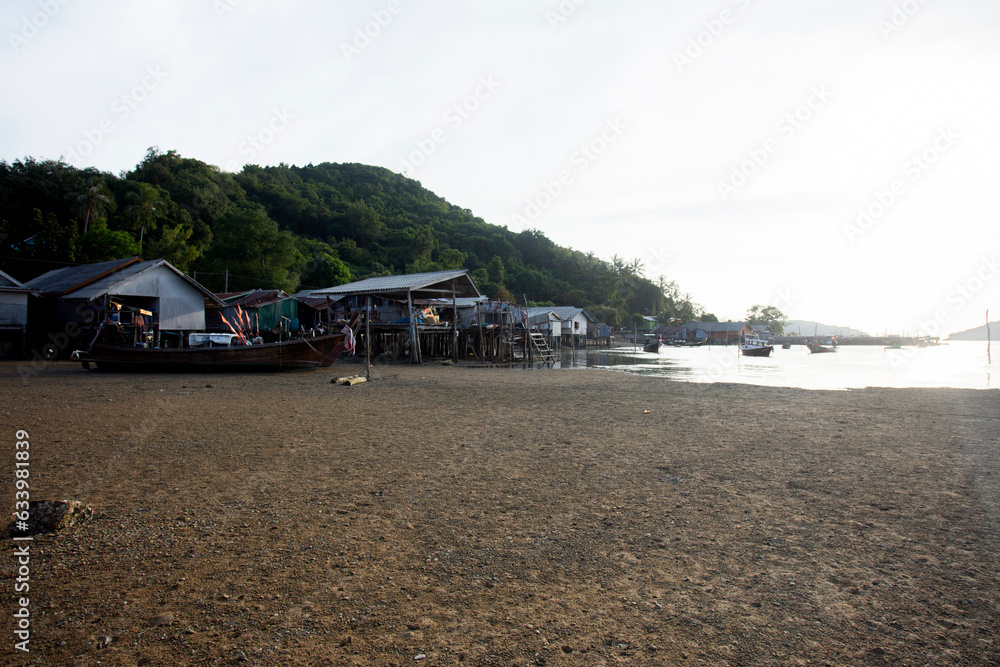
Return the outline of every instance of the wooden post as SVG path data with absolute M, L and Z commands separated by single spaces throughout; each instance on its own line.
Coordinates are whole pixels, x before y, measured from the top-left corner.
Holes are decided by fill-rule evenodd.
M 458 318 L 456 292 L 455 280 L 451 280 L 452 294 L 453 315 L 452 324 L 452 330 L 451 334 L 452 340 L 452 356 L 453 362 L 458 362 Z
M 480 302 L 476 302 L 476 319 L 479 350 L 479 359 L 481 362 L 485 360 L 484 334 L 482 324 L 480 306 Z
M 418 357 L 419 351 L 416 347 L 420 344 L 417 339 L 417 330 L 412 301 L 411 292 L 409 289 L 407 292 L 408 314 L 410 334 L 410 353 L 411 363 L 418 363 Z
M 366 320 L 365 324 L 366 328 L 365 340 L 366 346 L 366 379 L 371 381 L 371 353 L 372 343 L 370 323 L 371 315 L 371 296 L 368 294 L 367 299 Z
M 987 348 L 988 360 L 988 364 L 991 363 L 991 350 L 990 352 L 991 344 L 990 325 L 989 316 L 989 312 L 987 309 L 986 314 L 986 324 L 987 340 L 988 344 Z

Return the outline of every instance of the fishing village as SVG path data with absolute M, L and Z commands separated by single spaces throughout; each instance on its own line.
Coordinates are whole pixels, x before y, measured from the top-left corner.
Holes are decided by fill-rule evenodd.
M 10 303 L 4 318 L 4 356 L 44 362 L 71 357 L 88 367 L 142 370 L 190 370 L 200 368 L 241 370 L 306 369 L 330 366 L 341 354 L 385 362 L 440 360 L 488 363 L 552 363 L 558 350 L 627 345 L 655 353 L 662 346 L 740 345 L 747 356 L 767 356 L 775 343 L 790 346 L 792 339 L 775 337 L 767 326 L 744 322 L 694 322 L 672 325 L 647 317 L 631 328 L 596 322 L 584 308 L 572 306 L 526 306 L 483 296 L 466 269 L 370 278 L 358 282 L 288 294 L 276 289 L 213 293 L 165 261 L 133 258 L 53 270 L 23 284 L 3 273 L 3 291 Z M 796 340 L 814 352 L 833 350 L 809 338 Z
M 499 665 L 995 664 L 998 598 L 995 513 L 1000 467 L 995 445 L 998 391 L 889 389 L 831 392 L 744 385 L 682 383 L 630 374 L 557 370 L 550 362 L 561 351 L 618 344 L 645 347 L 774 346 L 779 340 L 750 324 L 700 322 L 613 331 L 577 307 L 528 307 L 484 296 L 465 269 L 386 276 L 290 294 L 280 290 L 210 291 L 166 261 L 131 258 L 53 270 L 23 283 L 4 274 L 3 296 L 28 308 L 7 330 L 24 337 L 25 358 L 0 362 L 2 421 L 30 450 L 30 509 L 9 526 L 8 559 L 30 544 L 30 586 L 20 664 Z
M 0 131 L 0 457 L 0 667 L 1000 667 L 1000 356 L 991 356 L 1000 328 L 996 177 L 1000 4 L 994 1 L 849 3 L 757 2 L 405 2 L 12 0 L 0 4 L 8 48 L 0 55 L 7 99 Z

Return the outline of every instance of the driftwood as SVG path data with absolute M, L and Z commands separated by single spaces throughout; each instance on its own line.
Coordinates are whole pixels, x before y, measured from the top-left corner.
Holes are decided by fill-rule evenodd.
M 366 377 L 359 375 L 355 375 L 351 376 L 340 377 L 335 379 L 331 381 L 332 383 L 350 386 L 353 386 L 367 381 Z

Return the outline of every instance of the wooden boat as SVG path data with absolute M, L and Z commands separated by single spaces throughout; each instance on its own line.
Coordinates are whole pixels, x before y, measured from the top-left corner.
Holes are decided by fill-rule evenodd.
M 658 337 L 657 339 L 648 341 L 643 345 L 643 352 L 657 353 L 659 350 L 662 343 Z
M 792 348 L 791 343 L 787 343 L 787 342 L 782 344 L 781 348 L 785 350 L 790 349 Z
M 837 347 L 835 343 L 833 346 L 824 346 L 817 343 L 811 342 L 806 342 L 806 346 L 811 353 L 828 353 L 837 352 Z
M 227 371 L 241 372 L 258 371 L 314 370 L 329 366 L 347 349 L 353 349 L 355 318 L 349 326 L 330 334 L 308 337 L 295 337 L 277 342 L 251 344 L 217 345 L 210 343 L 206 346 L 179 348 L 156 348 L 126 344 L 113 340 L 113 336 L 99 334 L 88 352 L 76 351 L 72 358 L 79 360 L 87 370 L 93 365 L 101 371 L 180 372 Z
M 767 340 L 755 334 L 747 336 L 743 335 L 740 339 L 740 348 L 741 352 L 744 356 L 761 357 L 769 357 L 773 350 L 773 345 Z

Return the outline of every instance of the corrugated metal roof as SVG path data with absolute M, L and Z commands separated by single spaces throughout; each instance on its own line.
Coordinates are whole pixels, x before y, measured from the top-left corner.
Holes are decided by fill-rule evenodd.
M 233 293 L 227 297 L 223 294 L 216 294 L 230 306 L 239 306 L 242 308 L 259 308 L 266 305 L 293 298 L 282 290 L 255 290 L 248 293 Z
M 34 290 L 0 270 L 0 289 L 7 291 L 28 292 L 34 291 Z
M 326 308 L 336 303 L 340 297 L 333 295 L 329 295 L 320 297 L 304 296 L 298 296 L 292 295 L 300 303 L 317 310 Z
M 119 260 L 67 268 L 51 271 L 29 282 L 28 286 L 45 294 L 58 295 L 62 298 L 92 300 L 109 292 L 113 287 L 138 274 L 161 266 L 172 272 L 217 305 L 224 305 L 214 294 L 180 271 L 167 261 L 162 259 L 146 261 L 137 257 L 127 260 Z
M 716 332 L 734 332 L 738 331 L 748 324 L 745 322 L 705 322 L 694 321 L 686 323 L 682 327 L 683 329 L 690 330 L 699 329 L 707 333 Z
M 450 281 L 457 280 L 456 289 L 458 296 L 479 296 L 480 292 L 472 280 L 467 270 L 445 271 L 368 278 L 364 280 L 319 290 L 313 290 L 310 296 L 335 295 L 384 294 L 415 292 L 434 288 L 437 284 L 442 289 L 450 289 Z
M 488 300 L 488 297 L 482 296 L 480 297 L 456 297 L 454 300 L 456 308 L 471 308 Z M 449 297 L 441 297 L 443 298 L 423 299 L 418 301 L 425 302 L 429 305 L 440 307 L 452 307 L 452 299 Z
M 131 265 L 142 262 L 141 257 L 122 259 L 52 270 L 29 281 L 25 285 L 47 295 L 61 295 L 80 288 L 92 282 Z
M 593 318 L 582 308 L 567 306 L 544 306 L 542 307 L 528 307 L 527 311 L 530 316 L 534 314 L 550 311 L 554 312 L 562 320 L 569 320 L 575 318 L 578 314 L 583 313 L 588 320 L 594 322 Z

